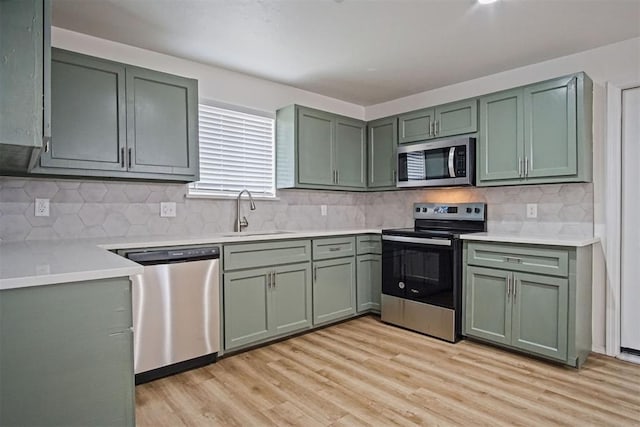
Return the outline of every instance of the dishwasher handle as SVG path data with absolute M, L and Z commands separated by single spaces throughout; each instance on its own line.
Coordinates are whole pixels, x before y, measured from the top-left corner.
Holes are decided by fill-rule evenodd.
M 144 265 L 168 264 L 206 260 L 219 259 L 220 255 L 220 247 L 196 247 L 174 248 L 158 250 L 137 250 L 126 252 L 124 256 L 134 262 Z

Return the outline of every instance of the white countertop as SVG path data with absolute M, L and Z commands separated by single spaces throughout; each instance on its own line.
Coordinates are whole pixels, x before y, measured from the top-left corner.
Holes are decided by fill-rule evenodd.
M 108 250 L 188 245 L 233 243 L 268 240 L 303 238 L 372 233 L 380 233 L 381 229 L 346 229 L 342 230 L 318 231 L 231 233 L 191 236 L 148 236 L 117 238 L 84 239 L 48 241 L 0 242 L 0 290 L 19 288 L 106 278 L 129 276 L 142 273 L 143 266 L 108 251 Z
M 591 245 L 600 241 L 599 237 L 591 237 L 567 235 L 523 234 L 509 233 L 484 232 L 484 233 L 461 234 L 460 238 L 465 240 L 484 241 L 531 244 L 560 246 L 575 247 L 581 247 Z

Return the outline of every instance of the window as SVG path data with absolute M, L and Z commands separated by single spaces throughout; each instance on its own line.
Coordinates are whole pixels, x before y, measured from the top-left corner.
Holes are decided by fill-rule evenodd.
M 189 196 L 235 196 L 246 187 L 255 197 L 275 198 L 274 147 L 274 120 L 271 118 L 200 104 L 199 109 L 199 131 L 200 181 L 189 184 Z

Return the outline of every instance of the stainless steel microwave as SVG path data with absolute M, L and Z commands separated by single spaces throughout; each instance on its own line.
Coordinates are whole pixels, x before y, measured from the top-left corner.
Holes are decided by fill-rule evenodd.
M 475 144 L 476 140 L 473 136 L 454 139 L 437 141 L 401 146 L 397 149 L 398 165 L 397 187 L 461 186 L 471 186 L 475 184 Z

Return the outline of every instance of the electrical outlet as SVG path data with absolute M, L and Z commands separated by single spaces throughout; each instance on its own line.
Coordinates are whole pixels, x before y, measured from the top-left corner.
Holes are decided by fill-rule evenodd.
M 537 204 L 527 204 L 526 207 L 526 214 L 527 218 L 537 218 Z
M 50 215 L 50 206 L 49 199 L 45 199 L 37 198 L 35 200 L 35 216 L 38 217 L 49 217 Z
M 163 217 L 176 217 L 176 203 L 174 202 L 161 202 L 160 207 L 160 216 Z
M 321 216 L 327 216 L 327 205 L 321 205 Z

